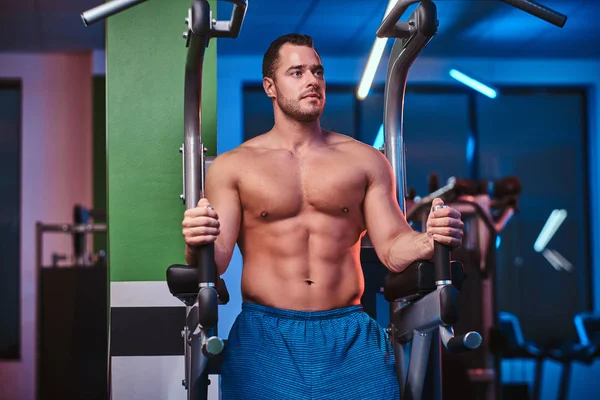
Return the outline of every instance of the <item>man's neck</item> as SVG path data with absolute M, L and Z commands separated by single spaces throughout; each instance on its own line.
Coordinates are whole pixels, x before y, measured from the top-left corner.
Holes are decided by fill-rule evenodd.
M 295 152 L 307 147 L 323 145 L 325 142 L 319 119 L 309 122 L 301 122 L 288 117 L 276 119 L 275 124 L 271 132 L 278 138 L 278 145 L 290 151 Z

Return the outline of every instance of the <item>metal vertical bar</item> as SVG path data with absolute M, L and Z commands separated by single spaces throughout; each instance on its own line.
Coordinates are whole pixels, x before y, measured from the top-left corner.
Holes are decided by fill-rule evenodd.
M 419 400 L 422 398 L 423 390 L 427 369 L 432 341 L 432 332 L 421 332 L 415 331 L 413 335 L 412 344 L 408 369 L 406 385 L 404 392 L 404 399 Z

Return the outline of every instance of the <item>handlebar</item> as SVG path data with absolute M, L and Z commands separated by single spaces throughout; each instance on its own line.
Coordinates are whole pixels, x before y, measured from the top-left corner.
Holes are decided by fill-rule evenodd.
M 509 176 L 495 181 L 483 180 L 479 181 L 477 185 L 478 189 L 478 194 L 487 194 L 493 197 L 501 197 L 518 195 L 521 191 L 521 182 L 517 177 L 513 176 Z
M 436 241 L 434 244 L 434 274 L 436 285 L 444 285 L 452 280 L 451 272 L 450 257 L 451 252 L 449 247 L 440 243 Z M 434 209 L 444 208 L 448 207 L 445 205 L 438 205 Z
M 567 16 L 540 4 L 532 0 L 500 0 L 519 9 L 559 27 L 562 28 L 566 22 Z
M 446 246 L 436 241 L 434 244 L 434 275 L 436 283 L 441 282 L 452 281 L 450 262 L 450 249 Z
M 472 206 L 474 208 L 475 212 L 484 222 L 486 226 L 489 230 L 495 234 L 499 234 L 504 228 L 515 213 L 515 209 L 514 206 L 509 206 L 505 208 L 501 216 L 495 221 L 483 209 L 475 200 L 472 196 L 461 196 L 453 203 L 458 204 L 463 204 Z
M 479 348 L 482 342 L 482 336 L 477 332 L 468 332 L 458 336 L 450 336 L 442 333 L 442 342 L 448 351 L 454 353 L 460 353 L 473 350 Z M 443 327 L 439 327 L 441 332 L 446 332 L 447 328 Z
M 85 26 L 88 26 L 113 15 L 125 10 L 145 1 L 147 0 L 113 0 L 106 3 L 100 5 L 82 13 L 81 16 L 83 22 Z
M 442 325 L 439 328 L 441 340 L 448 351 L 455 353 L 463 352 L 473 350 L 479 347 L 482 342 L 482 336 L 477 332 L 472 331 L 455 337 L 452 326 Z M 434 277 L 436 286 L 442 290 L 452 283 L 451 251 L 449 247 L 436 241 L 434 244 Z M 456 311 L 457 303 L 457 297 L 450 295 L 440 296 L 440 307 L 445 310 L 451 310 L 450 313 L 454 316 L 447 315 L 441 319 L 447 322 L 446 318 L 456 321 L 448 323 L 455 323 L 458 319 L 458 315 Z M 449 293 L 457 293 L 456 287 Z M 448 206 L 442 205 L 436 207 L 441 208 Z M 446 315 L 446 312 L 441 313 Z
M 240 32 L 247 8 L 247 0 L 225 0 L 234 4 L 231 16 L 229 21 L 216 21 L 212 29 L 212 36 L 219 38 L 236 38 Z
M 449 202 L 456 204 L 460 204 L 469 205 L 473 207 L 476 213 L 484 222 L 487 228 L 496 234 L 500 232 L 506 225 L 515 211 L 515 206 L 511 204 L 502 204 L 505 208 L 503 213 L 497 220 L 493 220 L 489 213 L 485 212 L 482 207 L 476 200 L 474 196 L 484 194 L 491 196 L 514 196 L 520 193 L 521 189 L 520 181 L 517 177 L 509 176 L 493 182 L 484 180 L 477 183 L 469 180 L 452 177 L 448 181 L 447 185 L 424 197 L 420 201 L 416 202 L 416 206 L 406 213 L 406 219 L 410 220 L 425 208 L 429 208 L 433 200 L 438 197 L 448 196 L 452 194 L 456 195 Z M 492 206 L 497 205 L 492 202 Z
M 455 193 L 457 195 L 476 195 L 478 192 L 478 188 L 477 184 L 465 179 L 455 178 L 457 177 L 452 177 L 448 179 L 448 180 L 446 185 L 438 189 L 423 197 L 418 203 L 428 203 L 432 202 L 435 198 L 439 197 L 443 197 L 451 193 Z M 433 189 L 432 185 L 429 186 Z
M 234 4 L 230 20 L 220 21 L 214 21 L 211 30 L 211 36 L 219 38 L 236 38 L 240 32 L 247 8 L 247 0 L 225 0 Z M 146 1 L 147 0 L 113 0 L 81 13 L 82 20 L 85 26 L 88 26 L 132 7 Z
M 411 25 L 407 22 L 397 22 L 400 18 L 412 4 L 421 2 L 422 0 L 399 0 L 384 18 L 375 35 L 380 38 L 389 37 L 406 37 L 412 30 Z M 423 0 L 428 2 L 430 0 Z
M 436 176 L 430 176 L 429 181 L 429 190 L 434 190 L 429 194 L 421 198 L 417 203 L 420 205 L 430 203 L 436 198 L 446 198 L 447 201 L 451 201 L 461 196 L 473 196 L 481 194 L 486 194 L 493 198 L 509 197 L 518 195 L 521 191 L 521 184 L 519 179 L 514 176 L 509 176 L 495 181 L 483 180 L 476 182 L 471 180 L 454 177 L 449 178 L 446 185 L 437 189 Z
M 409 22 L 400 22 L 398 21 L 410 6 L 416 3 L 429 3 L 431 0 L 399 0 L 384 18 L 375 35 L 380 38 L 389 37 L 404 37 L 409 36 L 414 29 L 414 25 Z M 562 28 L 566 22 L 567 16 L 536 2 L 532 0 L 500 0 L 545 21 Z

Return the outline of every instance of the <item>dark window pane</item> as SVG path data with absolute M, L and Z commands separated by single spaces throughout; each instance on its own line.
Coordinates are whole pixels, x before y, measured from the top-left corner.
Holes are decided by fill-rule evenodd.
M 321 118 L 321 127 L 324 129 L 337 132 L 357 139 L 357 133 L 355 127 L 355 96 L 353 92 L 341 91 L 327 92 L 325 109 Z
M 429 193 L 427 184 L 429 173 L 437 173 L 442 186 L 450 176 L 469 177 L 469 172 L 466 155 L 469 132 L 469 99 L 467 95 L 462 93 L 417 93 L 410 91 L 406 95 L 404 110 L 404 134 L 406 150 L 407 187 L 415 189 L 418 195 L 422 196 Z
M 2 328 L 0 330 L 0 359 L 20 359 L 20 203 L 21 127 L 21 89 L 19 84 L 5 83 L 0 82 L 0 172 L 0 194 L 0 254 L 0 319 Z
M 468 166 L 466 152 L 469 135 L 469 98 L 467 94 L 438 91 L 431 92 L 424 88 L 413 87 L 406 90 L 404 110 L 404 136 L 406 151 L 406 169 L 407 187 L 415 189 L 418 195 L 423 196 L 428 194 L 428 177 L 430 173 L 437 173 L 442 186 L 450 176 L 468 177 Z M 376 136 L 383 122 L 384 96 L 382 90 L 377 90 L 360 103 L 360 127 L 359 140 L 371 145 L 375 143 Z
M 519 212 L 507 226 L 501 237 L 498 262 L 498 305 L 500 310 L 511 312 L 519 316 L 526 339 L 549 344 L 552 340 L 577 339 L 573 321 L 574 314 L 588 309 L 589 297 L 589 276 L 587 196 L 585 105 L 583 94 L 576 92 L 548 92 L 503 91 L 502 95 L 493 100 L 480 96 L 477 104 L 479 128 L 480 174 L 483 178 L 495 179 L 508 175 L 515 175 L 520 178 L 523 188 L 519 203 Z M 534 244 L 550 215 L 555 210 L 566 210 L 567 216 L 547 245 L 546 253 L 534 250 Z
M 384 96 L 382 91 L 375 91 L 374 93 L 370 93 L 366 98 L 359 103 L 360 109 L 360 119 L 359 134 L 357 139 L 367 144 L 372 145 L 374 144 L 377 134 L 383 122 L 383 112 Z
M 248 88 L 243 91 L 243 121 L 244 125 L 243 142 L 264 133 L 271 129 L 274 123 L 272 104 L 272 101 L 267 97 L 262 88 Z

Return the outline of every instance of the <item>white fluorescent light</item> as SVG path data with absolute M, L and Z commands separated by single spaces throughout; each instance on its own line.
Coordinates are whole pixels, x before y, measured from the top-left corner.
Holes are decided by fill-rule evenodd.
M 386 46 L 387 42 L 387 38 L 376 38 L 375 42 L 372 49 L 360 82 L 357 94 L 358 99 L 362 100 L 366 98 L 368 94 L 378 67 L 380 61 Z
M 554 268 L 555 270 L 559 271 L 561 267 L 559 261 L 551 250 L 546 249 L 544 250 L 543 250 L 542 254 L 547 260 Z
M 378 150 L 382 148 L 384 144 L 384 136 L 383 131 L 384 127 L 383 124 L 381 124 L 374 142 L 373 145 L 374 148 L 378 149 Z
M 573 270 L 573 265 L 557 251 L 553 249 L 544 249 L 542 253 L 547 260 L 557 271 L 561 269 L 570 272 Z
M 563 256 L 556 250 L 554 249 L 549 249 L 554 255 L 560 266 L 563 270 L 570 272 L 573 270 L 573 265 Z
M 536 252 L 540 252 L 545 249 L 546 246 L 562 223 L 566 217 L 567 213 L 565 209 L 557 210 L 556 209 L 552 211 L 534 244 L 534 249 Z
M 367 97 L 368 94 L 373 81 L 381 59 L 387 43 L 388 38 L 379 38 L 377 37 L 373 45 L 358 88 L 357 93 L 358 99 L 363 100 Z M 390 12 L 397 0 L 389 0 L 384 17 Z
M 451 69 L 449 72 L 450 76 L 461 83 L 483 94 L 492 99 L 497 97 L 497 93 L 494 89 L 459 71 L 455 69 Z

